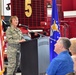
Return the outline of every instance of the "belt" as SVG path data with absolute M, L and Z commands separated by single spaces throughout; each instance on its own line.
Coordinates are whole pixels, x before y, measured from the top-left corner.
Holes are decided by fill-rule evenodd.
M 15 47 L 20 47 L 20 44 L 8 44 L 8 46 Z

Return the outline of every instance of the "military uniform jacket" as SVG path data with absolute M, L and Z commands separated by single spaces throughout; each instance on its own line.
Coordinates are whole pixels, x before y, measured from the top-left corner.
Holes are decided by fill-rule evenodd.
M 7 47 L 7 52 L 8 50 L 11 51 L 18 51 L 16 50 L 20 48 L 19 40 L 23 39 L 23 36 L 21 30 L 19 28 L 15 28 L 11 25 L 12 26 L 8 28 L 6 32 L 6 36 L 8 44 Z

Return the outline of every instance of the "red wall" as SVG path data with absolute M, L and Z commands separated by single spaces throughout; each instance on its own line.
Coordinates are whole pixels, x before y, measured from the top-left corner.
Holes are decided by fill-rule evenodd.
M 67 37 L 68 36 L 70 38 L 76 37 L 76 17 L 67 17 L 69 18 L 64 18 L 64 21 L 67 21 L 69 23 L 64 23 L 68 25 L 69 29 L 67 29 L 66 33 L 68 33 Z M 62 0 L 62 11 L 71 11 L 76 10 L 76 0 Z M 63 27 L 63 29 L 64 29 L 64 28 Z M 64 32 L 63 33 L 64 35 Z
M 68 11 L 73 10 L 73 0 L 62 0 L 62 11 Z
M 72 18 L 71 17 L 69 18 L 64 18 L 64 20 L 68 22 L 67 24 L 69 27 L 69 32 L 66 33 L 69 33 L 69 38 L 71 38 L 76 37 L 76 17 Z
M 62 0 L 62 11 L 67 11 L 76 10 L 76 0 Z
M 76 10 L 76 0 L 73 0 L 73 10 Z

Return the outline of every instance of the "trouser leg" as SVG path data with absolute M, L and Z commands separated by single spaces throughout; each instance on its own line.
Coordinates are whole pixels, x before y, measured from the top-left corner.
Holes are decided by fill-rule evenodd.
M 7 71 L 7 75 L 13 75 L 14 70 L 16 65 L 16 59 L 15 61 L 16 57 L 15 59 L 13 54 L 13 57 L 8 57 L 8 62 Z
M 16 64 L 15 69 L 13 75 L 16 75 L 17 70 L 20 65 L 20 63 L 21 53 L 19 52 L 17 52 L 16 59 Z

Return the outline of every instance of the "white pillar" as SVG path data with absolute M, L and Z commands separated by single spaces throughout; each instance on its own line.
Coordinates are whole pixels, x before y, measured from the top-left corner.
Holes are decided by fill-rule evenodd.
M 11 0 L 0 0 L 0 15 L 7 16 L 11 16 L 11 11 L 12 10 L 8 10 L 6 8 L 8 5 L 7 4 L 11 3 Z M 11 5 L 10 4 L 10 9 L 11 9 Z

